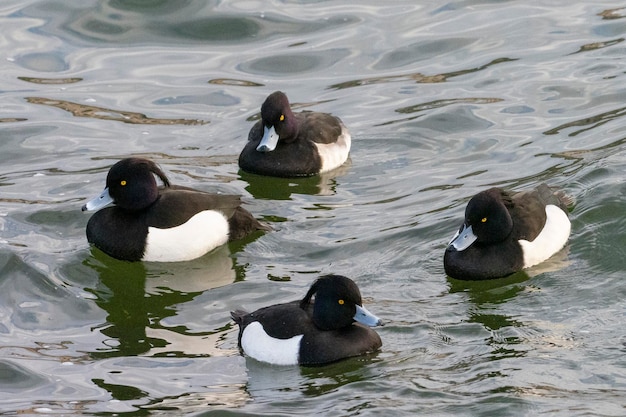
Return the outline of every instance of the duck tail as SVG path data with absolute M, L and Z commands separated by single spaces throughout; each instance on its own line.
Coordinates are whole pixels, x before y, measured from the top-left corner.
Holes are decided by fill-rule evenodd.
M 232 319 L 238 324 L 242 324 L 243 322 L 244 317 L 249 314 L 247 311 L 241 310 L 237 309 L 239 310 L 231 311 L 230 314 Z
M 553 204 L 557 204 L 563 211 L 568 212 L 572 210 L 576 202 L 574 197 L 569 195 L 562 190 L 551 187 L 544 183 L 541 183 L 537 189 L 542 199 L 547 202 L 551 202 Z
M 555 192 L 555 194 L 561 203 L 561 205 L 565 207 L 569 212 L 575 206 L 576 202 L 576 201 L 575 197 L 567 194 L 563 191 L 559 190 Z
M 257 220 L 250 212 L 241 207 L 237 207 L 229 220 L 228 219 L 231 232 L 228 240 L 239 240 L 256 231 L 263 231 L 265 232 L 273 230 L 270 226 Z

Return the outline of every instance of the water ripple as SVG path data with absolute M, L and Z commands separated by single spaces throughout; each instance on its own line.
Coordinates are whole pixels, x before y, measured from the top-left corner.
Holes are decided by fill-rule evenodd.
M 484 65 L 473 68 L 454 71 L 453 72 L 431 75 L 425 75 L 421 73 L 415 73 L 377 77 L 373 77 L 343 82 L 338 84 L 334 84 L 328 87 L 330 89 L 343 89 L 367 85 L 394 82 L 414 81 L 417 83 L 439 83 L 444 82 L 451 78 L 482 71 L 494 65 L 514 61 L 514 59 L 504 57 L 496 59 Z
M 576 136 L 580 134 L 622 117 L 626 115 L 626 107 L 620 107 L 620 108 L 605 112 L 592 116 L 586 117 L 580 120 L 575 120 L 553 128 L 544 132 L 544 134 L 549 135 L 557 134 L 566 129 L 573 127 L 584 127 L 586 128 L 576 130 L 568 134 L 568 136 Z
M 625 8 L 607 1 L 552 1 L 549 5 L 522 1 L 391 2 L 318 1 L 265 3 L 257 1 L 4 0 L 0 6 L 4 74 L 0 183 L 0 387 L 21 392 L 1 400 L 4 414 L 72 414 L 224 413 L 294 415 L 327 414 L 358 415 L 620 415 L 622 394 L 624 285 L 624 186 L 626 122 L 624 104 Z M 101 191 L 108 168 L 118 159 L 133 155 L 151 157 L 169 173 L 173 183 L 215 192 L 240 193 L 252 214 L 273 223 L 274 232 L 233 243 L 190 263 L 157 265 L 116 262 L 88 245 L 80 202 Z M 384 343 L 381 352 L 313 369 L 268 367 L 240 355 L 231 309 L 252 309 L 301 298 L 317 275 L 331 272 L 347 274 L 358 282 L 368 308 L 389 323 L 378 330 Z M 527 190 L 543 181 L 563 189 L 577 201 L 570 213 L 573 227 L 569 244 L 546 264 L 488 284 L 458 282 L 445 276 L 441 257 L 471 195 L 491 185 Z M 297 108 L 331 113 L 341 117 L 352 133 L 351 158 L 340 170 L 307 179 L 276 179 L 240 173 L 236 159 L 268 93 L 284 90 Z
M 27 97 L 25 98 L 29 103 L 45 105 L 58 108 L 70 112 L 73 116 L 116 121 L 132 124 L 160 124 L 169 125 L 173 124 L 194 125 L 201 125 L 209 122 L 199 120 L 151 118 L 141 113 L 126 111 L 121 111 L 62 100 L 58 100 L 41 97 Z
M 83 81 L 83 79 L 78 77 L 70 78 L 49 78 L 27 77 L 21 76 L 17 78 L 20 80 L 37 84 L 45 84 L 49 85 L 64 84 L 71 84 Z
M 616 8 L 612 9 L 608 9 L 601 11 L 603 12 L 598 13 L 598 16 L 601 16 L 603 19 L 608 20 L 620 19 L 626 17 L 626 15 L 624 12 L 625 8 Z

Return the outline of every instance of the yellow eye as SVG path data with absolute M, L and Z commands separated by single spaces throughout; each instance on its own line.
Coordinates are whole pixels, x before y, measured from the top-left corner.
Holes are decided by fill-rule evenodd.
M 481 219 L 482 224 L 483 223 L 487 222 L 487 218 L 485 217 Z
M 280 121 L 284 121 L 285 117 L 285 116 L 281 114 L 280 118 L 279 119 Z
M 127 184 L 126 180 L 123 180 L 120 182 L 121 186 L 125 186 Z
M 340 305 L 344 305 L 344 303 L 345 303 L 343 299 L 339 299 L 338 302 Z

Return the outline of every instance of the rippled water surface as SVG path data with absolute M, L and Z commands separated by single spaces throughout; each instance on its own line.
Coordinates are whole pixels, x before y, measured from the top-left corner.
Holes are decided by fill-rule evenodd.
M 0 414 L 199 415 L 310 415 L 621 416 L 626 414 L 626 183 L 626 1 L 421 1 L 417 2 L 128 0 L 89 1 L 7 0 L 0 3 L 2 98 L 0 162 Z M 158 162 L 175 184 L 242 195 L 250 212 L 272 224 L 275 231 L 226 246 L 197 260 L 178 264 L 132 264 L 114 260 L 88 246 L 84 233 L 89 214 L 80 212 L 81 204 L 102 190 L 109 166 L 128 155 L 146 156 Z M 378 330 L 384 345 L 379 353 L 316 368 L 271 367 L 240 356 L 229 311 L 302 298 L 315 276 L 332 272 L 348 275 L 360 285 L 367 307 L 388 323 Z M 562 188 L 575 199 L 570 244 L 550 261 L 508 278 L 484 283 L 466 283 L 445 277 L 442 251 L 458 226 L 469 197 L 492 185 L 525 190 L 543 182 Z M 340 115 L 354 135 L 350 162 L 326 176 L 294 180 L 265 178 L 238 172 L 237 157 L 267 93 L 283 89 L 296 107 Z

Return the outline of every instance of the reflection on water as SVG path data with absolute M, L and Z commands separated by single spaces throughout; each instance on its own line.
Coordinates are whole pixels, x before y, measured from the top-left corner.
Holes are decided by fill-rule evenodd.
M 529 275 L 524 271 L 520 271 L 507 277 L 496 279 L 475 281 L 459 280 L 448 277 L 448 281 L 450 285 L 450 292 L 453 293 L 461 292 L 468 293 L 473 301 L 479 305 L 486 302 L 500 303 L 505 301 L 515 295 L 518 291 L 512 293 L 507 291 L 504 287 L 514 286 L 521 283 L 528 281 Z M 498 298 L 490 298 L 495 295 Z
M 256 58 L 244 63 L 240 64 L 237 69 L 250 74 L 263 75 L 268 74 L 274 76 L 286 76 L 292 74 L 304 74 L 331 67 L 350 55 L 350 49 L 331 49 L 318 52 L 304 52 Z
M 145 328 L 150 325 L 150 312 L 146 295 L 144 290 L 146 277 L 145 268 L 142 263 L 117 262 L 96 251 L 93 251 L 93 258 L 86 259 L 85 264 L 98 271 L 100 278 L 98 287 L 86 290 L 96 295 L 97 305 L 108 313 L 107 322 L 99 331 L 111 339 L 108 343 L 108 347 L 92 353 L 95 358 L 115 356 L 136 355 L 148 352 L 152 346 L 162 347 L 168 342 L 158 339 L 147 339 Z
M 483 281 L 461 281 L 450 278 L 448 279 L 451 284 L 450 292 L 465 292 L 472 304 L 468 309 L 468 323 L 479 323 L 483 328 L 489 332 L 489 336 L 485 338 L 485 343 L 491 347 L 490 360 L 500 360 L 525 356 L 526 348 L 522 345 L 524 341 L 516 329 L 524 328 L 526 324 L 515 316 L 501 313 L 499 305 L 509 302 L 525 291 L 530 277 L 522 271 L 505 278 Z
M 626 8 L 617 8 L 613 9 L 608 9 L 598 13 L 598 16 L 600 16 L 604 19 L 608 20 L 619 19 L 626 17 L 626 15 L 624 12 Z
M 107 322 L 100 327 L 100 332 L 110 338 L 106 347 L 91 353 L 96 358 L 139 355 L 158 351 L 162 354 L 171 350 L 167 346 L 173 341 L 158 337 L 161 333 L 149 329 L 166 330 L 161 327 L 160 321 L 176 314 L 175 306 L 190 301 L 205 291 L 232 283 L 237 279 L 228 247 L 225 245 L 193 262 L 158 264 L 120 261 L 110 257 L 95 248 L 91 250 L 92 256 L 83 261 L 85 265 L 97 271 L 99 278 L 97 287 L 85 289 L 96 296 L 96 304 L 108 313 Z M 184 344 L 176 344 L 172 350 L 184 352 Z M 184 329 L 176 329 L 177 333 L 184 334 Z M 212 350 L 207 344 L 205 354 Z M 195 354 L 200 353 L 194 347 Z M 206 344 L 206 339 L 200 343 Z
M 409 114 L 439 108 L 446 106 L 451 105 L 462 103 L 477 104 L 486 104 L 500 102 L 504 99 L 496 98 L 458 98 L 456 99 L 451 99 L 439 100 L 431 102 L 423 103 L 417 105 L 406 107 L 396 109 L 396 112 Z
M 348 172 L 351 164 L 350 159 L 341 166 L 331 171 L 308 177 L 289 178 L 271 177 L 248 173 L 239 169 L 238 173 L 241 179 L 248 184 L 245 188 L 253 197 L 259 199 L 282 200 L 289 200 L 292 194 L 321 195 L 327 196 L 335 194 L 339 185 L 337 179 Z
M 41 376 L 32 373 L 26 368 L 7 360 L 0 360 L 0 375 L 3 375 L 0 379 L 0 388 L 4 393 L 18 395 L 26 390 L 32 389 L 37 386 L 45 384 L 46 380 Z
M 57 0 L 36 2 L 25 9 L 28 15 L 51 20 L 43 27 L 48 33 L 81 44 L 95 43 L 99 44 L 108 43 L 114 45 L 204 43 L 235 45 L 297 32 L 304 33 L 312 33 L 337 26 L 348 26 L 355 23 L 357 19 L 349 14 L 320 19 L 306 19 L 296 22 L 277 13 L 273 13 L 270 7 L 268 11 L 235 6 L 229 11 L 224 11 L 215 1 L 207 2 L 183 0 L 173 3 L 159 0 L 153 1 L 132 1 L 112 0 L 92 2 L 86 4 L 70 3 Z
M 301 415 L 334 413 L 344 415 L 554 415 L 559 417 L 624 414 L 619 371 L 623 368 L 624 332 L 620 314 L 624 310 L 623 265 L 626 232 L 624 174 L 624 49 L 626 8 L 606 1 L 550 2 L 549 7 L 525 1 L 390 2 L 314 1 L 291 2 L 124 0 L 5 0 L 0 7 L 4 79 L 0 152 L 0 391 L 14 393 L 0 399 L 3 414 L 185 414 Z M 180 185 L 244 195 L 253 213 L 265 213 L 276 231 L 230 243 L 194 263 L 128 265 L 88 250 L 83 232 L 88 218 L 78 213 L 76 202 L 101 190 L 102 178 L 113 161 L 131 155 L 145 155 L 165 164 Z M 335 272 L 357 277 L 373 309 L 392 324 L 379 330 L 385 346 L 376 354 L 318 368 L 272 367 L 246 359 L 237 350 L 237 333 L 228 313 L 235 308 L 254 309 L 295 298 L 309 287 L 313 274 Z M 528 190 L 541 181 L 559 187 L 575 197 L 570 244 L 562 256 L 502 280 L 483 284 L 447 280 L 441 260 L 449 234 L 471 195 L 492 185 Z M 301 107 L 339 115 L 354 135 L 350 163 L 335 172 L 303 179 L 266 178 L 238 172 L 237 159 L 265 96 L 275 90 L 285 91 Z
M 445 82 L 451 78 L 482 71 L 494 65 L 503 63 L 517 61 L 514 59 L 504 57 L 496 59 L 484 65 L 478 67 L 439 74 L 431 75 L 425 75 L 421 73 L 413 73 L 379 77 L 373 77 L 334 84 L 328 87 L 331 89 L 343 89 L 367 85 L 396 82 L 413 81 L 417 83 L 440 83 Z
M 76 117 L 85 117 L 97 119 L 117 121 L 132 124 L 148 124 L 152 125 L 156 124 L 165 125 L 177 124 L 188 125 L 200 125 L 208 123 L 200 120 L 178 119 L 167 119 L 149 118 L 144 114 L 126 111 L 120 111 L 61 100 L 49 99 L 41 97 L 25 97 L 29 103 L 45 105 L 55 107 L 69 112 Z
M 263 84 L 247 80 L 242 80 L 223 78 L 219 78 L 217 79 L 212 79 L 208 81 L 209 84 L 224 85 L 234 86 L 251 87 L 261 87 L 265 85 Z
M 248 381 L 246 385 L 246 390 L 253 399 L 257 398 L 262 399 L 268 398 L 273 391 L 289 391 L 288 397 L 296 399 L 303 395 L 307 397 L 315 397 L 336 391 L 342 387 L 351 384 L 366 381 L 369 375 L 362 372 L 365 366 L 380 361 L 376 357 L 380 354 L 376 352 L 355 358 L 350 358 L 334 363 L 311 367 L 287 366 L 274 366 L 246 357 L 246 365 L 248 376 Z
M 233 407 L 240 407 L 250 399 L 245 389 L 244 382 L 245 375 L 239 370 L 242 361 L 229 358 L 196 358 L 192 361 L 188 358 L 160 357 L 122 357 L 100 360 L 101 366 L 93 372 L 97 376 L 88 381 L 95 387 L 107 392 L 107 401 L 103 405 L 111 414 L 144 415 L 160 415 L 185 414 L 193 412 L 201 412 L 216 406 Z
M 624 41 L 626 39 L 624 38 L 618 38 L 620 39 L 609 40 L 611 41 L 599 42 L 595 42 L 590 44 L 586 44 L 582 46 L 581 46 L 579 50 L 575 52 L 572 53 L 574 54 L 584 52 L 591 51 L 608 47 L 615 45 Z
M 69 66 L 62 53 L 57 51 L 53 52 L 40 52 L 23 54 L 15 58 L 12 58 L 24 68 L 32 71 L 51 72 L 61 72 L 69 70 Z
M 78 327 L 90 322 L 97 316 L 97 312 L 88 300 L 76 297 L 73 288 L 67 285 L 61 285 L 54 276 L 48 276 L 46 269 L 40 266 L 32 265 L 16 254 L 11 252 L 4 252 L 0 258 L 0 335 L 14 331 L 32 331 L 41 332 L 58 330 L 72 325 Z
M 51 78 L 29 77 L 21 76 L 17 79 L 28 82 L 36 84 L 54 85 L 59 84 L 71 84 L 83 81 L 83 79 L 78 77 L 70 78 Z
M 626 107 L 620 107 L 620 108 L 605 112 L 578 120 L 572 121 L 555 127 L 544 132 L 545 135 L 552 135 L 560 133 L 563 130 L 573 127 L 586 127 L 573 131 L 567 135 L 573 137 L 619 118 L 626 116 Z

